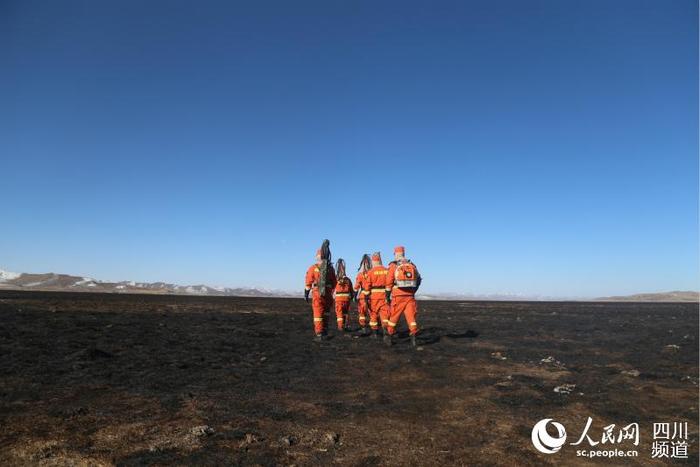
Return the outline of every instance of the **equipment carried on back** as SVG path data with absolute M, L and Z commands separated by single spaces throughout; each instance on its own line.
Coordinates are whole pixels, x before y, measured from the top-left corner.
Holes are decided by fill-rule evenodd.
M 320 250 L 321 254 L 321 262 L 319 266 L 319 272 L 318 291 L 321 296 L 325 296 L 326 292 L 326 285 L 328 270 L 330 266 L 332 269 L 331 260 L 331 253 L 329 247 L 330 242 L 327 238 L 323 242 Z
M 336 275 L 337 279 L 344 279 L 346 276 L 346 267 L 345 262 L 341 257 L 336 263 Z
M 354 297 L 353 291 L 350 290 L 349 279 L 346 274 L 346 265 L 344 259 L 341 258 L 336 261 L 336 272 L 337 284 L 345 286 L 347 285 L 348 289 L 349 289 L 347 293 L 349 294 L 351 298 Z M 338 289 L 336 289 L 336 297 L 338 297 Z M 344 294 L 346 292 L 340 292 Z
M 365 273 L 370 270 L 372 266 L 371 263 L 371 259 L 369 254 L 364 254 L 362 258 L 360 264 L 360 268 L 359 266 L 358 271 Z
M 394 285 L 399 288 L 415 288 L 419 286 L 419 275 L 416 266 L 408 260 L 406 260 L 398 263 L 395 270 L 394 277 Z

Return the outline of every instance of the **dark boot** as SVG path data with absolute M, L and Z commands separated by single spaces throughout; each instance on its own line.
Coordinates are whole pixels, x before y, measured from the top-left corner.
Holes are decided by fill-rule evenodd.
M 393 343 L 392 336 L 389 334 L 385 332 L 385 333 L 383 337 L 383 342 L 386 346 L 390 346 L 394 344 Z
M 370 338 L 374 339 L 378 339 L 378 331 L 372 330 L 371 331 Z

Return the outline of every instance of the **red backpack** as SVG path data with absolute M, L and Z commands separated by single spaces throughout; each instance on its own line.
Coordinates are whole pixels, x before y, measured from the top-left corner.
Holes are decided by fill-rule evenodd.
M 416 266 L 408 260 L 397 264 L 394 275 L 394 283 L 396 287 L 403 288 L 414 288 L 418 287 L 418 272 Z

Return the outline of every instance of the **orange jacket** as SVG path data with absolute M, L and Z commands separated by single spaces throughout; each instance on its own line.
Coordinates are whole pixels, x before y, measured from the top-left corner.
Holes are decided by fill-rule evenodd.
M 362 295 L 369 295 L 369 277 L 367 272 L 358 272 L 356 278 L 354 290 L 358 293 L 362 288 Z
M 347 277 L 338 280 L 335 289 L 335 297 L 336 301 L 348 301 L 351 299 L 353 287 L 352 281 Z
M 400 288 L 395 286 L 395 275 L 397 264 L 395 261 L 392 261 L 389 266 L 387 275 L 386 286 L 386 291 L 391 291 L 392 297 L 403 296 L 414 296 L 416 292 L 416 288 Z M 420 280 L 420 274 L 416 266 L 417 279 Z
M 305 287 L 308 291 L 313 288 L 313 293 L 318 294 L 318 287 L 317 287 L 320 276 L 320 269 L 318 264 L 313 264 L 307 270 L 305 278 Z M 329 297 L 336 284 L 336 277 L 334 269 L 330 264 L 327 270 L 326 287 L 327 291 L 326 297 Z
M 385 298 L 385 290 L 388 271 L 384 266 L 380 265 L 372 267 L 367 273 L 368 277 L 367 287 L 370 291 L 370 298 Z

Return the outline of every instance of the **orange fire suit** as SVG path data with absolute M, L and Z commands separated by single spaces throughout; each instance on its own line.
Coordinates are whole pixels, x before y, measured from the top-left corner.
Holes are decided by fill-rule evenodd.
M 391 311 L 387 330 L 390 335 L 395 334 L 395 328 L 402 313 L 404 314 L 411 335 L 417 334 L 418 328 L 416 317 L 418 310 L 415 294 L 417 288 L 400 288 L 395 285 L 395 274 L 397 266 L 397 262 L 392 262 L 389 267 L 387 275 L 386 286 L 386 291 L 391 291 Z M 416 267 L 417 279 L 420 280 L 420 275 Z
M 367 320 L 369 313 L 366 305 L 365 298 L 369 296 L 370 292 L 369 289 L 368 274 L 365 272 L 358 272 L 354 288 L 355 292 L 357 295 L 357 303 L 359 326 L 364 329 L 367 325 Z
M 370 328 L 377 331 L 380 319 L 382 327 L 386 326 L 389 320 L 389 306 L 386 300 L 385 293 L 386 281 L 388 269 L 381 265 L 372 267 L 367 273 L 370 293 Z
M 314 327 L 315 334 L 321 334 L 325 332 L 327 315 L 331 310 L 333 303 L 333 291 L 336 285 L 336 275 L 333 267 L 329 264 L 327 270 L 325 293 L 323 296 L 319 293 L 318 285 L 320 276 L 320 268 L 319 264 L 314 264 L 308 268 L 305 278 L 305 286 L 306 290 L 313 290 L 312 297 L 312 304 Z
M 348 323 L 348 314 L 352 296 L 353 286 L 352 281 L 347 277 L 338 280 L 335 289 L 335 306 L 337 325 L 337 330 L 343 330 Z

